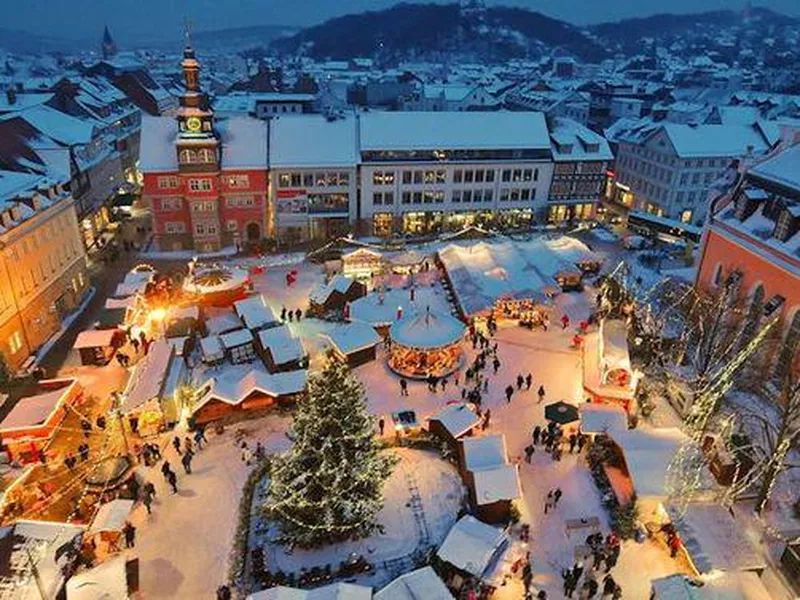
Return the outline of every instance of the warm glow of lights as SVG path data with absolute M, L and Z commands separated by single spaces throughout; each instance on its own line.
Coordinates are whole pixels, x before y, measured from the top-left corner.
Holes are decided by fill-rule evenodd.
M 162 308 L 157 308 L 150 311 L 149 315 L 150 321 L 160 321 L 165 318 L 167 313 L 166 309 Z

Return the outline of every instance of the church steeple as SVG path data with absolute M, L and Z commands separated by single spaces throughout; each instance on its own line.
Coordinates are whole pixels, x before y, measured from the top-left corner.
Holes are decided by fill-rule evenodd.
M 117 54 L 117 47 L 112 37 L 111 36 L 110 31 L 107 25 L 105 25 L 104 30 L 102 41 L 101 48 L 102 55 L 104 59 L 109 59 Z

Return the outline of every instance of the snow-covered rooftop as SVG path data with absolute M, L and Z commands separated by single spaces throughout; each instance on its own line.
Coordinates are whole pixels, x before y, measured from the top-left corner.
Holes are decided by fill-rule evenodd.
M 116 499 L 105 503 L 100 506 L 95 515 L 89 528 L 88 533 L 94 533 L 106 531 L 121 531 L 134 505 L 134 500 Z
M 466 433 L 480 422 L 480 418 L 477 415 L 467 404 L 461 403 L 449 405 L 437 413 L 431 416 L 429 420 L 435 420 L 441 423 L 444 428 L 455 438 L 458 438 Z
M 22 429 L 42 424 L 47 421 L 50 415 L 59 408 L 64 397 L 68 394 L 73 383 L 55 390 L 47 391 L 34 395 L 21 398 L 13 408 L 0 423 L 0 430 Z
M 270 120 L 269 126 L 270 143 L 269 164 L 271 169 L 310 167 L 355 167 L 358 162 L 357 137 L 357 121 L 352 115 L 330 121 L 324 115 L 312 114 L 278 116 Z
M 549 149 L 550 143 L 546 122 L 542 113 L 534 112 L 371 112 L 360 115 L 360 146 L 362 151 L 401 150 L 450 150 Z
M 273 310 L 262 295 L 256 295 L 234 303 L 234 310 L 248 329 L 255 330 L 265 326 L 275 324 L 278 320 Z
M 502 530 L 482 522 L 470 515 L 465 515 L 452 528 L 437 552 L 439 558 L 455 567 L 478 577 L 482 576 L 489 568 L 498 555 L 508 543 L 508 537 Z
M 123 402 L 120 408 L 123 413 L 132 411 L 154 398 L 160 398 L 171 363 L 174 350 L 173 346 L 167 340 L 162 338 L 152 344 L 148 353 L 135 367 L 128 382 L 123 398 Z
M 462 441 L 464 453 L 465 467 L 471 471 L 494 468 L 495 467 L 507 465 L 507 454 L 505 438 L 504 434 L 493 434 L 466 438 Z
M 513 464 L 506 465 L 471 471 L 474 478 L 475 498 L 478 505 L 484 505 L 505 500 L 514 500 L 522 496 L 519 478 L 518 466 Z
M 355 584 L 339 582 L 309 590 L 279 586 L 248 595 L 246 600 L 369 600 L 373 597 L 371 588 Z
M 793 146 L 777 154 L 773 157 L 753 167 L 750 171 L 752 174 L 762 178 L 779 184 L 800 192 L 800 142 Z
M 87 348 L 106 347 L 110 346 L 117 332 L 115 329 L 107 329 L 103 330 L 87 330 L 79 333 L 72 347 L 78 349 Z
M 250 343 L 254 341 L 253 333 L 248 329 L 240 329 L 226 333 L 220 336 L 220 340 L 222 344 L 226 349 L 230 349 Z
M 305 350 L 300 340 L 294 336 L 288 326 L 284 325 L 259 331 L 258 336 L 259 340 L 263 348 L 268 349 L 274 362 L 278 365 L 285 364 L 303 359 L 306 355 Z
M 453 600 L 453 597 L 444 583 L 430 566 L 426 566 L 402 575 L 374 594 L 373 600 Z
M 209 335 L 217 335 L 241 328 L 242 324 L 241 320 L 233 312 L 223 312 L 225 313 L 217 314 L 207 319 L 206 326 Z
M 218 335 L 210 335 L 200 340 L 201 352 L 204 360 L 208 360 L 210 361 L 223 359 L 224 355 L 224 349 Z
M 555 117 L 550 120 L 551 151 L 555 161 L 613 160 L 614 156 L 605 137 L 602 136 L 573 120 L 561 117 Z
M 689 438 L 678 428 L 660 428 L 658 429 L 614 430 L 609 431 L 610 437 L 619 445 L 623 452 L 626 466 L 631 477 L 636 494 L 640 497 L 646 496 L 663 497 L 667 496 L 667 469 L 671 462 L 682 445 L 689 442 Z
M 454 344 L 461 339 L 466 329 L 465 325 L 459 320 L 447 314 L 434 312 L 428 310 L 408 315 L 397 321 L 390 327 L 389 334 L 393 343 L 412 348 L 440 348 Z
M 652 580 L 652 589 L 659 600 L 775 600 L 766 588 L 759 575 L 753 572 L 734 572 L 732 573 L 721 573 L 701 582 L 692 581 L 686 576 L 682 574 L 675 574 Z
M 71 600 L 122 600 L 129 597 L 126 564 L 126 558 L 123 554 L 107 559 L 91 569 L 78 572 L 67 581 L 66 590 L 66 599 Z
M 338 292 L 344 294 L 348 291 L 355 280 L 353 277 L 337 274 L 327 283 L 318 286 L 312 290 L 309 296 L 309 300 L 316 305 L 323 305 L 328 299 L 333 292 Z
M 380 343 L 382 339 L 371 325 L 355 322 L 341 325 L 323 334 L 342 354 L 350 354 L 366 348 L 372 347 Z
M 194 406 L 194 410 L 198 409 L 208 401 L 214 399 L 233 405 L 239 404 L 255 391 L 274 397 L 298 393 L 304 390 L 307 384 L 307 370 L 301 370 L 271 374 L 258 367 L 250 366 L 249 370 L 227 367 L 218 375 L 210 378 L 201 386 L 203 393 L 198 403 Z
M 580 429 L 582 433 L 588 433 L 592 434 L 603 433 L 613 430 L 626 430 L 628 425 L 627 418 L 627 414 L 623 408 L 617 404 L 599 403 L 584 403 L 579 406 L 580 418 Z

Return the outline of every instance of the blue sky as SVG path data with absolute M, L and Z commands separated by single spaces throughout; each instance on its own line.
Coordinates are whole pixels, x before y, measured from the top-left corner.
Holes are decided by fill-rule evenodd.
M 0 27 L 25 30 L 40 34 L 74 38 L 94 38 L 99 36 L 106 22 L 120 41 L 153 37 L 166 40 L 174 36 L 180 37 L 184 17 L 188 16 L 199 30 L 266 24 L 308 25 L 347 13 L 383 8 L 395 4 L 398 0 L 301 0 L 294 2 L 283 0 L 3 0 L 0 4 Z M 721 9 L 741 10 L 744 0 L 600 0 L 488 0 L 489 4 L 518 5 L 579 24 L 616 20 L 628 17 L 645 16 L 658 12 L 693 12 Z M 770 7 L 778 11 L 800 17 L 800 0 L 754 0 L 753 5 Z

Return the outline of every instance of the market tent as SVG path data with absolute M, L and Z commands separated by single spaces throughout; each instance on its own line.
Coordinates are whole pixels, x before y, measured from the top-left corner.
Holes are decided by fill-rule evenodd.
M 431 566 L 427 566 L 402 575 L 374 594 L 373 600 L 453 600 L 453 596 Z
M 207 364 L 212 364 L 224 361 L 225 351 L 219 338 L 217 335 L 210 335 L 200 340 L 201 353 L 202 361 Z
M 126 563 L 126 558 L 121 555 L 106 560 L 93 568 L 74 575 L 67 583 L 67 600 L 125 600 L 129 598 L 128 589 Z
M 624 321 L 618 320 L 603 320 L 600 324 L 599 346 L 601 375 L 603 384 L 610 383 L 617 378 L 614 374 L 624 374 L 625 381 L 630 382 L 632 378 L 632 373 L 627 340 L 627 327 Z
M 439 558 L 457 569 L 478 577 L 483 576 L 507 546 L 509 541 L 508 536 L 500 529 L 487 524 L 480 521 L 470 515 L 466 515 L 455 523 L 437 552 Z
M 758 575 L 752 572 L 739 572 L 735 573 L 722 573 L 702 581 L 694 580 L 682 574 L 676 574 L 652 580 L 651 584 L 652 592 L 652 600 L 774 600 L 772 596 Z
M 504 434 L 497 434 L 461 439 L 464 469 L 470 473 L 471 479 L 467 480 L 475 504 L 479 506 L 489 505 L 497 502 L 513 500 L 521 496 L 518 467 L 508 462 L 505 438 Z
M 128 381 L 123 397 L 123 402 L 119 408 L 124 415 L 135 411 L 153 399 L 160 400 L 164 386 L 174 355 L 174 348 L 166 339 L 162 338 L 151 344 L 148 354 L 136 365 Z
M 262 295 L 256 295 L 234 303 L 234 310 L 246 328 L 252 331 L 257 331 L 261 329 L 277 326 L 279 321 L 274 312 Z
M 564 401 L 559 401 L 545 406 L 545 418 L 550 421 L 563 425 L 571 423 L 579 419 L 579 415 L 577 407 Z
M 627 414 L 621 406 L 614 404 L 596 403 L 584 403 L 579 407 L 580 419 L 580 429 L 583 434 L 597 434 L 606 433 L 612 430 L 628 430 Z
M 354 584 L 340 582 L 308 590 L 279 586 L 257 592 L 247 596 L 247 600 L 370 600 L 372 596 L 372 588 Z
M 429 418 L 429 422 L 438 422 L 451 437 L 455 439 L 459 438 L 467 433 L 480 423 L 480 418 L 470 407 L 463 403 L 455 403 L 447 406 L 436 414 Z
M 609 435 L 622 451 L 627 469 L 637 496 L 667 497 L 668 493 L 666 487 L 668 467 L 682 445 L 690 442 L 688 436 L 677 428 L 659 428 L 659 429 L 615 430 L 609 431 Z
M 690 503 L 683 508 L 667 504 L 666 509 L 686 551 L 698 574 L 708 574 L 714 571 L 734 572 L 739 571 L 749 571 L 762 572 L 766 567 L 765 560 L 725 508 L 715 503 Z
M 121 531 L 131 511 L 134 504 L 133 500 L 116 499 L 101 505 L 96 514 L 88 531 L 89 535 L 105 531 Z
M 258 333 L 258 339 L 262 349 L 269 355 L 264 358 L 270 371 L 276 370 L 285 365 L 293 365 L 301 362 L 306 358 L 307 354 L 300 339 L 294 336 L 289 327 L 285 325 L 263 330 Z

